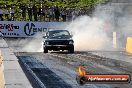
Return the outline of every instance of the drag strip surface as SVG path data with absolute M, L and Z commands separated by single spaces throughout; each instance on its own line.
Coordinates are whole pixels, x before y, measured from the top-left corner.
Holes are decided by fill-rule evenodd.
M 28 49 L 26 46 L 26 50 L 27 48 L 29 52 L 27 52 L 23 51 L 23 47 L 25 47 L 29 42 L 30 41 L 26 39 L 28 42 L 25 42 L 18 39 L 12 40 L 6 39 L 7 42 L 12 51 L 14 51 L 16 56 L 21 57 L 25 56 L 29 58 L 26 60 L 30 60 L 28 64 L 29 67 L 30 65 L 30 69 L 33 73 L 34 70 L 34 74 L 38 74 L 39 71 L 40 73 L 42 75 L 37 75 L 35 76 L 39 79 L 36 80 L 41 80 L 40 83 L 41 86 L 41 82 L 45 87 L 44 81 L 46 81 L 40 77 L 45 74 L 42 73 L 48 74 L 42 71 L 42 72 L 40 71 L 46 68 L 47 68 L 55 74 L 57 75 L 57 80 L 61 80 L 65 82 L 66 84 L 66 86 L 74 88 L 132 88 L 132 83 L 128 84 L 91 84 L 79 85 L 76 80 L 76 75 L 78 66 L 81 64 L 86 69 L 89 74 L 128 74 L 132 75 L 132 55 L 128 55 L 123 52 L 117 51 L 84 51 L 86 52 L 80 51 L 75 51 L 75 53 L 74 54 L 70 54 L 66 52 L 50 52 L 46 54 L 45 54 L 41 52 L 37 52 L 38 48 L 39 45 L 31 47 L 32 43 L 31 45 L 29 44 L 30 47 Z M 33 60 L 35 60 L 38 62 L 42 62 L 41 63 L 34 65 L 35 62 Z M 34 80 L 33 77 L 29 77 L 33 80 L 32 81 Z M 38 69 L 36 73 L 36 68 L 39 68 L 39 70 Z M 35 80 L 34 85 L 36 82 Z M 32 60 L 32 57 L 34 59 Z M 51 84 L 46 84 L 49 85 Z M 38 87 L 33 87 L 36 88 Z M 37 43 L 36 41 L 35 43 Z M 37 51 L 36 49 L 37 47 Z M 26 68 L 25 66 L 24 68 Z M 30 75 L 29 73 L 28 75 Z M 49 75 L 51 75 L 50 73 Z M 56 78 L 55 76 L 54 78 Z M 33 52 L 34 51 L 36 52 Z M 45 79 L 45 76 L 44 77 Z
M 36 77 L 38 77 L 38 80 L 35 82 L 40 82 L 41 80 L 42 83 L 38 83 L 41 84 L 43 83 L 44 84 L 44 86 L 43 86 L 41 86 L 41 88 L 44 88 L 44 87 L 45 86 L 47 88 L 73 88 L 62 79 L 53 72 L 48 68 L 42 64 L 42 63 L 38 61 L 34 58 L 29 56 L 18 56 L 18 59 L 22 62 L 20 63 L 24 63 L 20 65 L 27 65 L 28 69 L 31 69 L 32 72 L 30 73 L 32 76 L 32 73 L 35 74 Z M 38 87 L 39 88 L 40 88 L 40 87 L 40 86 Z M 34 88 L 36 88 L 35 86 Z
M 40 62 L 50 69 L 53 72 L 57 75 L 67 83 L 71 85 L 72 87 L 73 88 L 131 88 L 132 86 L 131 82 L 130 84 L 89 84 L 81 85 L 77 84 L 76 79 L 76 74 L 78 66 L 81 64 L 84 66 L 89 74 L 93 74 L 97 73 L 102 74 L 132 74 L 131 67 L 132 67 L 131 63 L 125 62 L 122 61 L 109 58 L 103 57 L 86 52 L 75 52 L 75 54 L 70 54 L 63 52 L 55 52 L 46 54 L 37 52 L 31 53 L 32 52 L 27 53 L 28 52 L 24 53 L 16 53 L 17 56 L 25 56 L 27 55 L 33 57 Z M 43 67 L 41 66 L 40 66 L 41 68 Z

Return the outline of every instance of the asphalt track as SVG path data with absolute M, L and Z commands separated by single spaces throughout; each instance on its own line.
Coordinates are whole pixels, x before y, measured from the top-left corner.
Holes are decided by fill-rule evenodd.
M 13 44 L 11 39 L 6 42 L 9 44 L 11 50 L 13 51 L 20 61 L 20 63 L 24 71 L 27 67 L 31 68 L 25 71 L 25 74 L 27 74 L 27 76 L 32 84 L 40 86 L 40 85 L 43 86 L 43 85 L 47 88 L 132 88 L 132 83 L 126 84 L 91 84 L 79 85 L 76 80 L 76 75 L 78 67 L 81 64 L 86 69 L 89 74 L 128 74 L 132 75 L 132 55 L 125 53 L 127 52 L 121 51 L 75 51 L 75 53 L 74 54 L 70 54 L 66 52 L 50 52 L 47 54 L 42 53 L 44 52 L 25 52 L 21 51 L 21 47 L 25 45 L 17 43 L 16 42 L 15 44 L 16 40 L 13 40 L 14 41 Z M 33 73 L 34 73 L 32 77 L 31 73 L 27 73 L 28 70 L 29 70 Z M 24 68 L 23 63 L 26 63 L 26 65 Z M 40 88 L 42 87 L 38 87 L 34 86 L 34 88 Z M 36 81 L 33 80 L 37 79 L 38 83 L 38 85 Z M 36 78 L 33 78 L 33 76 L 36 76 Z

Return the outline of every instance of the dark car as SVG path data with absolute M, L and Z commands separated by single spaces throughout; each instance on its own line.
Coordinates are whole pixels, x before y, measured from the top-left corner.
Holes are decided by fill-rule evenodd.
M 49 50 L 57 51 L 62 50 L 62 51 L 67 50 L 71 53 L 74 53 L 74 42 L 71 35 L 70 35 L 69 31 L 65 30 L 50 30 L 48 31 L 47 31 L 45 36 L 44 37 L 43 45 L 44 43 L 43 47 L 44 53 L 48 53 L 48 49 Z

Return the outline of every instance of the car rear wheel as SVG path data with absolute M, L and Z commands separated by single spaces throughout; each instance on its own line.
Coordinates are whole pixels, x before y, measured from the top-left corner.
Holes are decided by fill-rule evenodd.
M 45 46 L 44 51 L 44 53 L 48 53 L 48 50 Z

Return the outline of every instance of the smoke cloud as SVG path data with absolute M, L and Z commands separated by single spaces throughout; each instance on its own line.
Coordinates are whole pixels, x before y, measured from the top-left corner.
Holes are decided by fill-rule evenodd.
M 25 42 L 26 43 L 22 45 L 25 45 L 22 47 L 22 51 L 25 52 L 43 52 L 43 40 L 42 35 L 38 33 L 37 35 L 36 33 L 36 36 L 34 38 L 29 40 L 29 39 L 22 40 L 21 42 Z
M 82 51 L 93 50 L 118 50 L 124 48 L 125 48 L 126 40 L 128 36 L 132 36 L 132 30 L 131 32 L 132 24 L 131 26 L 132 22 L 132 9 L 131 11 L 132 6 L 128 3 L 110 3 L 106 5 L 98 5 L 90 18 L 90 16 L 81 16 L 77 18 L 72 22 L 71 23 L 67 28 L 67 29 L 72 31 L 74 36 L 75 45 L 75 49 L 78 50 Z M 117 49 L 114 49 L 113 46 L 113 32 L 116 32 L 117 36 L 116 37 L 117 43 L 116 41 L 117 47 Z
M 33 38 L 33 39 L 29 41 L 27 40 L 22 40 L 28 43 L 26 44 L 24 44 L 26 45 L 22 47 L 22 51 L 25 52 L 43 52 L 42 41 L 42 39 L 41 38 L 37 39 L 39 38 Z
M 99 50 L 103 49 L 107 48 L 104 46 L 109 45 L 109 39 L 105 33 L 104 31 L 105 31 L 103 27 L 104 25 L 104 21 L 100 19 L 93 17 L 91 18 L 87 16 L 82 16 L 78 18 L 71 23 L 68 27 L 68 29 L 72 31 L 73 35 L 73 37 L 76 51 L 77 50 L 85 51 L 88 50 Z
M 72 32 L 74 37 L 73 37 L 75 44 L 75 50 L 83 51 L 94 50 L 111 50 L 112 48 L 112 33 L 113 32 L 109 31 L 114 29 L 112 22 L 113 22 L 113 10 L 111 7 L 110 9 L 108 5 L 106 6 L 97 6 L 97 8 L 93 14 L 93 16 L 92 17 L 88 16 L 84 15 L 86 16 L 81 16 L 77 18 L 72 22 L 71 23 L 68 27 L 67 29 Z

